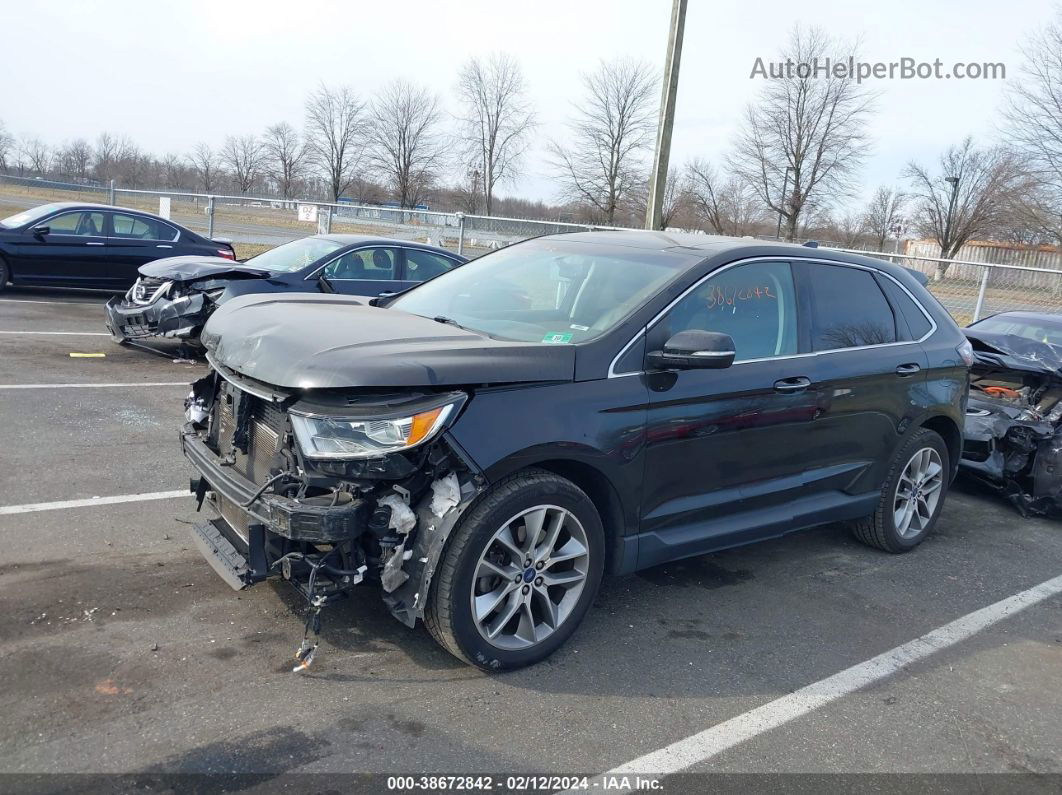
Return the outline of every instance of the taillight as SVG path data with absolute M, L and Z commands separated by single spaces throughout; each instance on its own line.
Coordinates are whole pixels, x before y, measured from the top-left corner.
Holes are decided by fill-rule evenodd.
M 973 348 L 969 340 L 964 340 L 956 349 L 961 358 L 968 367 L 973 365 L 975 362 L 975 358 Z
M 235 260 L 235 256 L 234 252 L 230 249 L 217 249 L 217 253 L 222 257 L 227 258 L 225 259 Z

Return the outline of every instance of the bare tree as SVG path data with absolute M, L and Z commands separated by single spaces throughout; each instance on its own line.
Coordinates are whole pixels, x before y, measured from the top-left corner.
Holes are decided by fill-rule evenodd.
M 197 177 L 201 189 L 206 193 L 212 193 L 216 190 L 219 180 L 221 168 L 218 156 L 209 145 L 201 142 L 195 146 L 189 158 L 189 162 Z
M 686 191 L 694 213 L 701 223 L 707 225 L 709 231 L 719 235 L 741 236 L 755 234 L 765 222 L 764 205 L 749 184 L 734 175 L 722 176 L 707 160 L 695 159 L 686 163 Z
M 743 129 L 739 136 L 732 159 L 735 171 L 756 190 L 764 204 L 783 218 L 786 240 L 795 240 L 801 221 L 800 215 L 812 204 L 847 193 L 868 149 L 867 125 L 875 95 L 854 80 L 814 73 L 811 64 L 846 60 L 853 54 L 818 28 L 807 31 L 795 27 L 781 59 L 796 66 L 769 80 L 757 100 L 746 109 Z
M 849 211 L 837 215 L 830 218 L 827 227 L 831 239 L 842 244 L 843 248 L 857 248 L 865 242 L 867 237 L 866 233 L 867 229 L 865 213 L 860 211 Z
M 246 194 L 256 182 L 263 164 L 264 156 L 263 146 L 256 136 L 252 135 L 227 136 L 220 152 L 220 160 L 228 169 L 236 186 L 242 195 Z
M 868 203 L 863 216 L 863 225 L 867 233 L 871 235 L 879 251 L 884 251 L 885 245 L 890 235 L 896 231 L 902 219 L 902 214 L 908 197 L 905 193 L 888 186 L 879 186 Z
M 535 126 L 535 119 L 519 63 L 509 54 L 495 53 L 485 61 L 474 57 L 468 60 L 461 69 L 458 78 L 458 94 L 463 108 L 459 118 L 459 135 L 466 158 L 479 173 L 478 183 L 483 193 L 485 211 L 489 216 L 493 210 L 494 188 L 500 183 L 513 180 L 519 176 L 520 161 L 529 144 L 529 137 Z
M 43 176 L 48 173 L 51 153 L 49 147 L 38 137 L 22 138 L 20 145 L 24 153 L 25 159 L 31 171 Z
M 94 148 L 94 157 L 92 168 L 97 179 L 104 181 L 114 178 L 114 171 L 120 147 L 119 141 L 109 133 L 103 132 L 97 138 Z
M 15 145 L 14 137 L 8 131 L 2 121 L 0 121 L 0 171 L 6 172 L 10 166 L 8 162 Z
M 306 148 L 297 131 L 288 122 L 281 122 L 267 128 L 263 140 L 266 170 L 270 177 L 276 184 L 281 196 L 286 199 L 293 198 L 295 184 L 303 176 L 306 157 Z
M 1062 7 L 1056 7 L 1054 20 L 1036 33 L 1022 48 L 1024 59 L 1018 79 L 1010 84 L 1004 111 L 1006 122 L 1005 133 L 1009 143 L 1020 155 L 1024 166 L 1036 184 L 1020 199 L 1016 207 L 1017 215 L 1041 233 L 1062 245 Z
M 437 131 L 441 116 L 437 98 L 427 89 L 402 80 L 395 80 L 388 84 L 373 101 L 371 111 L 370 142 L 370 158 L 374 170 L 389 186 L 402 207 L 415 207 L 424 200 L 427 190 L 432 187 L 444 163 L 446 143 Z
M 565 143 L 552 142 L 550 151 L 561 182 L 562 194 L 568 200 L 588 205 L 601 222 L 612 225 L 621 204 L 643 179 L 644 163 L 640 156 L 652 143 L 656 120 L 657 79 L 649 64 L 620 58 L 611 62 L 602 62 L 594 73 L 584 76 L 583 81 L 586 94 L 569 126 L 570 133 Z
M 951 147 L 942 154 L 935 174 L 912 161 L 904 173 L 912 181 L 916 227 L 921 233 L 933 238 L 940 245 L 942 259 L 953 259 L 959 249 L 976 236 L 988 233 L 1001 222 L 1013 200 L 1028 189 L 1028 179 L 1014 159 L 998 147 L 982 149 L 975 148 L 972 138 L 967 137 L 960 145 Z M 937 265 L 935 280 L 944 278 L 949 264 L 941 262 Z
M 306 101 L 306 142 L 309 158 L 316 165 L 328 187 L 333 201 L 337 201 L 351 184 L 363 159 L 367 126 L 364 103 L 348 87 L 330 88 L 322 85 Z

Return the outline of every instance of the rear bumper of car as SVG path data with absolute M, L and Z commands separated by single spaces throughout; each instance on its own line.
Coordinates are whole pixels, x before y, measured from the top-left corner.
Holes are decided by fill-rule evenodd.
M 106 305 L 107 326 L 114 338 L 119 341 L 157 336 L 185 339 L 197 337 L 207 319 L 211 305 L 203 293 L 193 293 L 173 299 L 160 298 L 149 304 L 141 305 L 132 302 L 125 298 L 111 298 Z

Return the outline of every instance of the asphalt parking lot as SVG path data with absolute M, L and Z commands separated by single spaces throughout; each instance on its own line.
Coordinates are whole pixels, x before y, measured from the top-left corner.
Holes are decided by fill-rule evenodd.
M 101 294 L 12 289 L 0 296 L 0 709 L 0 772 L 244 773 L 601 773 L 647 757 L 675 744 L 694 772 L 739 773 L 1062 773 L 1062 598 L 1057 585 L 1027 603 L 1005 602 L 991 621 L 934 651 L 928 646 L 907 661 L 819 704 L 793 709 L 786 696 L 1062 575 L 1062 525 L 1022 517 L 998 499 L 961 486 L 952 492 L 935 535 L 912 554 L 894 557 L 864 547 L 836 525 L 607 581 L 580 632 L 547 663 L 511 674 L 489 675 L 462 665 L 435 645 L 423 628 L 410 631 L 390 617 L 375 591 L 365 590 L 325 615 L 322 648 L 309 674 L 292 675 L 291 657 L 302 635 L 301 605 L 284 585 L 267 584 L 236 594 L 203 561 L 187 535 L 194 508 L 191 497 L 170 494 L 186 488 L 189 474 L 176 444 L 186 386 L 205 368 L 113 344 L 103 332 Z M 722 725 L 717 734 L 743 739 L 736 743 L 696 735 Z M 154 498 L 112 503 L 102 498 L 145 494 Z M 106 353 L 105 358 L 73 358 L 69 353 Z

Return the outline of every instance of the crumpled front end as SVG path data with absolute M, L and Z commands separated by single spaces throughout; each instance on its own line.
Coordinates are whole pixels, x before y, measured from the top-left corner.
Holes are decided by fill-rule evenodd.
M 1043 515 L 1062 516 L 1062 357 L 1055 356 L 1053 348 L 1027 341 L 1006 345 L 995 339 L 990 343 L 977 338 L 967 331 L 973 345 L 976 361 L 971 371 L 971 390 L 965 421 L 961 471 L 1008 498 L 1023 515 Z
M 345 424 L 391 444 L 393 433 L 406 430 L 404 415 L 415 417 L 408 432 L 417 433 L 417 418 L 453 419 L 468 397 L 463 391 L 424 391 L 419 393 L 310 396 L 253 382 L 232 372 L 216 370 L 196 383 L 186 402 L 186 422 L 181 435 L 182 450 L 198 473 L 190 485 L 201 507 L 207 506 L 215 516 L 194 526 L 192 538 L 222 579 L 240 590 L 271 577 L 282 577 L 303 593 L 318 624 L 320 609 L 365 581 L 377 584 L 393 614 L 411 627 L 424 613 L 432 577 L 450 531 L 485 485 L 481 474 L 441 425 L 421 444 L 385 455 L 344 458 L 343 439 L 324 438 L 328 428 Z
M 157 336 L 185 340 L 196 339 L 214 308 L 216 300 L 224 290 L 224 284 L 207 290 L 207 286 L 190 286 L 168 280 L 141 276 L 123 298 L 112 298 L 106 303 L 107 326 L 113 337 L 119 342 Z

